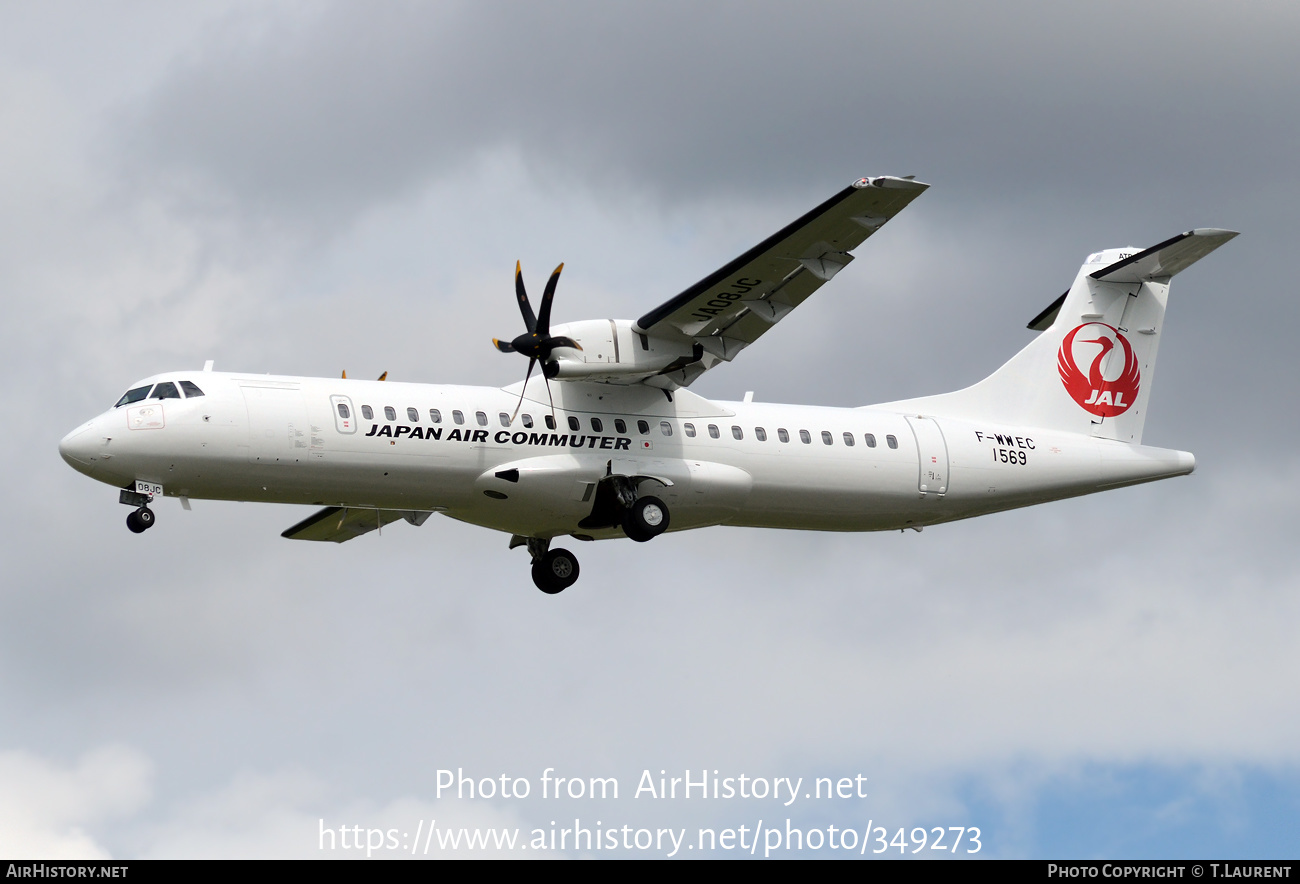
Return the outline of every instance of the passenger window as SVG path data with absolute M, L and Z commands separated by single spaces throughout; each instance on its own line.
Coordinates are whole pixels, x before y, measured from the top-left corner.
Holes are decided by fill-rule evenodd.
M 550 430 L 555 430 L 557 427 L 555 416 L 548 414 L 544 416 L 544 420 L 546 427 Z
M 737 440 L 743 440 L 743 433 L 742 429 L 738 426 L 734 426 L 731 428 L 733 437 Z
M 720 438 L 720 432 L 718 426 L 711 423 L 708 427 L 708 432 L 710 437 L 714 439 Z
M 373 412 L 372 408 L 368 405 L 362 405 L 361 410 L 363 418 L 367 420 L 373 420 Z
M 534 426 L 534 422 L 532 416 L 526 413 L 522 415 L 522 423 L 525 428 L 530 428 L 530 429 Z
M 784 443 L 788 443 L 790 439 L 788 431 L 784 428 L 778 428 L 778 440 Z
M 462 411 L 458 410 L 453 410 L 453 414 L 452 412 L 454 422 L 458 425 L 463 425 L 465 421 L 464 415 Z
M 511 422 L 510 415 L 502 411 L 499 415 L 499 420 L 502 427 L 509 427 Z
M 575 416 L 568 416 L 567 421 L 570 430 L 574 432 L 580 431 L 580 422 Z
M 894 449 L 898 449 L 898 442 L 895 436 L 891 434 L 886 436 L 887 443 L 889 448 Z
M 661 433 L 665 436 L 671 436 L 673 433 L 672 425 L 666 420 L 660 422 Z
M 154 389 L 152 398 L 157 399 L 181 398 L 180 394 L 175 385 L 170 382 L 165 382 L 157 385 Z
M 824 444 L 828 446 L 833 444 L 833 437 L 830 431 L 821 431 L 821 437 Z
M 811 437 L 809 431 L 802 429 L 798 431 L 801 441 L 805 444 L 811 444 Z
M 758 441 L 763 442 L 767 441 L 767 437 L 766 430 L 760 426 L 755 429 L 755 435 Z
M 867 447 L 871 448 L 875 448 L 877 444 L 874 434 L 868 433 L 864 435 Z
M 650 428 L 648 422 L 644 420 L 637 420 L 637 426 L 640 434 L 644 435 L 649 434 Z
M 339 416 L 344 419 L 348 419 L 350 416 L 350 411 L 345 403 L 338 403 L 337 408 Z
M 603 432 L 603 424 L 601 420 L 594 417 L 590 419 L 591 426 L 593 431 L 599 433 Z
M 855 446 L 855 439 L 852 433 L 848 432 L 843 433 L 844 444 L 849 447 Z
M 693 423 L 686 422 L 688 423 L 684 423 L 684 431 L 686 436 L 693 438 L 696 436 L 696 430 Z
M 390 421 L 396 421 L 396 413 L 394 408 L 390 406 L 385 406 L 384 411 L 386 419 Z
M 130 390 L 121 397 L 114 407 L 120 407 L 121 405 L 133 403 L 141 400 L 145 398 L 151 388 L 148 385 L 143 387 L 135 388 Z
M 181 388 L 187 398 L 201 397 L 205 394 L 197 385 L 192 382 L 187 380 L 180 381 Z
M 620 418 L 615 418 L 614 423 L 615 429 L 617 433 L 626 435 L 627 431 L 627 427 L 625 421 Z
M 441 414 L 439 409 L 430 409 L 430 419 L 432 423 L 437 424 L 441 423 Z
M 408 407 L 406 410 L 408 420 L 413 423 L 419 423 L 420 419 L 418 410 L 413 407 Z
M 488 426 L 488 419 L 486 413 L 477 410 L 476 415 L 476 419 L 479 426 Z

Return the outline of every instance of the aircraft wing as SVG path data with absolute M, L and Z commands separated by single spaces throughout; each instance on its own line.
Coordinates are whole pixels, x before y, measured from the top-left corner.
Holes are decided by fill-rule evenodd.
M 416 511 L 342 507 L 328 507 L 315 513 L 283 532 L 281 536 L 290 539 L 325 541 L 340 543 L 380 528 L 384 525 L 404 519 L 414 525 L 422 525 L 430 515 L 431 511 Z
M 732 359 L 854 259 L 850 252 L 929 187 L 923 183 L 889 176 L 858 180 L 814 209 L 637 321 L 637 330 L 662 338 L 677 339 L 696 348 L 697 360 L 665 370 L 666 377 L 685 387 L 713 365 Z

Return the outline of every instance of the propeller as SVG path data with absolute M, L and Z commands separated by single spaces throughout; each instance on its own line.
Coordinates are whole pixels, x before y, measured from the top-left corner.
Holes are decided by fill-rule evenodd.
M 529 361 L 521 397 L 511 421 L 518 415 L 532 370 L 538 361 L 543 362 L 543 375 L 551 401 L 552 413 L 554 409 L 546 368 L 554 348 L 565 347 L 581 350 L 581 346 L 571 338 L 563 336 L 552 336 L 549 332 L 551 309 L 557 283 L 564 264 L 560 264 L 552 273 L 545 287 L 539 311 L 535 315 L 528 299 L 523 281 L 520 262 L 517 261 L 515 279 L 516 294 L 526 331 L 508 342 L 493 338 L 493 344 L 502 353 L 519 353 L 528 357 Z

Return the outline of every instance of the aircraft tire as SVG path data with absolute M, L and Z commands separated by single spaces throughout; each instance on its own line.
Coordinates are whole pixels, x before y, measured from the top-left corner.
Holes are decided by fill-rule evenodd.
M 126 523 L 128 528 L 132 533 L 139 534 L 144 532 L 148 526 L 142 523 L 139 518 L 137 511 L 132 511 L 126 518 Z
M 566 549 L 553 549 L 541 556 L 532 566 L 532 575 L 535 585 L 543 592 L 549 594 L 557 594 L 577 582 L 580 570 L 576 556 Z
M 668 508 L 664 502 L 657 497 L 647 496 L 637 499 L 632 506 L 624 513 L 623 526 L 626 536 L 637 542 L 647 542 L 667 530 L 670 520 Z
M 141 506 L 135 513 L 137 521 L 142 527 L 142 530 L 146 530 L 154 525 L 155 521 L 155 516 L 151 510 L 146 506 Z

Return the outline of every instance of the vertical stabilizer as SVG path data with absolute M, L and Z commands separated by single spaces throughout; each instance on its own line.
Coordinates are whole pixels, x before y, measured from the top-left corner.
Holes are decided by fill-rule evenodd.
M 902 410 L 988 421 L 1002 421 L 1087 434 L 1132 443 L 1141 442 L 1171 277 L 1237 235 L 1234 231 L 1205 228 L 1188 231 L 1148 249 L 1113 249 L 1090 255 L 1069 290 L 1028 325 L 1042 334 L 986 379 L 965 390 L 889 404 Z

